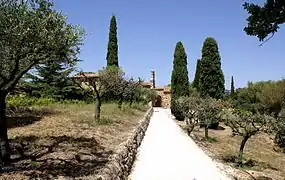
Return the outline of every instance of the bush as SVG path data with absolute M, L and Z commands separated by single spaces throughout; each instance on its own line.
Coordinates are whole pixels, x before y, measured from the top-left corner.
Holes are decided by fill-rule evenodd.
M 21 96 L 22 95 L 18 96 L 8 96 L 7 101 L 9 106 L 20 107 L 37 106 L 49 106 L 56 103 L 65 104 L 86 104 L 86 102 L 77 100 L 60 100 L 58 101 L 52 98 L 38 98 L 26 96 Z
M 280 148 L 285 148 L 285 108 L 283 108 L 279 114 L 278 121 L 276 125 L 276 133 L 274 141 Z

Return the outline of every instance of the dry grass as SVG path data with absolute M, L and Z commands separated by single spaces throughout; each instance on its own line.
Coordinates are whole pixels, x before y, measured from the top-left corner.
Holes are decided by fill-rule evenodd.
M 216 142 L 207 142 L 202 140 L 204 136 L 204 130 L 197 128 L 192 132 L 192 137 L 203 150 L 208 154 L 215 159 L 228 164 L 237 169 L 238 176 L 239 176 L 241 180 L 243 176 L 244 179 L 253 179 L 253 177 L 261 176 L 265 176 L 270 177 L 277 180 L 285 180 L 285 154 L 281 152 L 276 151 L 272 138 L 274 138 L 264 134 L 260 134 L 252 137 L 246 144 L 244 153 L 245 161 L 252 164 L 243 167 L 243 169 L 238 169 L 235 164 L 229 161 L 235 158 L 238 154 L 239 147 L 242 139 L 237 136 L 233 137 L 232 133 L 230 128 L 222 125 L 226 130 L 209 130 L 209 134 L 212 138 L 216 139 Z M 178 122 L 180 126 L 184 127 L 185 126 L 183 122 Z
M 82 176 L 86 176 L 97 172 L 107 163 L 110 156 L 116 149 L 119 144 L 126 140 L 127 136 L 134 128 L 138 124 L 139 120 L 146 111 L 146 107 L 139 110 L 131 108 L 125 107 L 120 111 L 115 104 L 108 104 L 102 106 L 102 120 L 96 123 L 93 118 L 94 114 L 94 105 L 54 105 L 48 108 L 51 113 L 46 113 L 40 116 L 26 118 L 22 116 L 11 118 L 11 122 L 16 119 L 17 122 L 10 126 L 9 133 L 13 155 L 13 161 L 11 171 L 7 171 L 0 175 L 0 179 L 27 179 L 31 178 L 50 179 L 59 176 L 69 176 L 74 178 Z M 40 111 L 44 107 L 37 107 L 33 110 Z

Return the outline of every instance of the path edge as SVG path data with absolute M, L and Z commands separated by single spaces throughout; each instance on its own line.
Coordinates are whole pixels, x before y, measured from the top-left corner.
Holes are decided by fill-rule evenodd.
M 153 108 L 150 103 L 149 106 L 150 107 L 141 119 L 138 126 L 131 132 L 127 140 L 127 141 L 124 142 L 120 144 L 117 150 L 112 156 L 110 160 L 100 173 L 96 175 L 95 180 L 116 180 L 127 179 L 127 178 L 130 173 L 136 157 L 138 149 L 145 135 L 145 133 L 147 129 L 151 118 L 153 114 Z

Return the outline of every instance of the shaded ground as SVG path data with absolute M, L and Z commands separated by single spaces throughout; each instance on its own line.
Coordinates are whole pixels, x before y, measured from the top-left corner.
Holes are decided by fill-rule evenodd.
M 129 132 L 137 125 L 140 118 L 144 113 L 145 107 L 140 110 L 125 108 L 122 112 L 113 104 L 103 106 L 102 119 L 99 123 L 93 120 L 94 105 L 54 105 L 49 108 L 51 113 L 47 113 L 39 114 L 29 117 L 23 115 L 10 118 L 9 138 L 11 143 L 13 161 L 11 166 L 2 167 L 0 171 L 0 179 L 53 179 L 60 176 L 80 179 L 81 177 L 95 174 L 107 163 L 110 156 L 121 142 L 125 141 Z M 38 107 L 32 111 L 36 110 L 40 111 L 42 107 Z
M 196 128 L 191 136 L 200 147 L 212 157 L 226 164 L 231 166 L 232 168 L 228 167 L 229 170 L 236 174 L 239 179 L 257 179 L 262 176 L 271 178 L 274 180 L 285 180 L 285 154 L 277 150 L 273 142 L 273 138 L 265 134 L 260 134 L 253 137 L 249 139 L 245 147 L 245 166 L 241 169 L 237 168 L 234 163 L 238 154 L 238 150 L 241 142 L 241 138 L 237 136 L 233 137 L 230 128 L 226 126 L 222 125 L 226 130 L 209 130 L 209 134 L 212 140 L 211 142 L 207 142 L 203 140 L 204 136 L 204 130 L 202 129 Z M 183 129 L 186 125 L 182 122 L 177 122 Z

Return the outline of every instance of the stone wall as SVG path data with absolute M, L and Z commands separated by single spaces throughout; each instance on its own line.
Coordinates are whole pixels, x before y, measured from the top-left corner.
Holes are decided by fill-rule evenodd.
M 163 90 L 157 90 L 157 95 L 161 96 L 162 100 L 162 107 L 166 108 L 170 108 L 171 97 L 171 93 L 169 92 L 167 92 Z
M 127 141 L 121 144 L 118 149 L 112 157 L 110 161 L 102 171 L 97 175 L 95 179 L 98 180 L 116 180 L 127 179 L 128 176 L 132 168 L 132 166 L 135 160 L 138 148 L 140 145 L 144 137 L 146 131 L 149 124 L 150 119 L 153 113 L 153 109 L 151 106 L 150 108 L 146 113 L 135 130 L 131 133 Z

